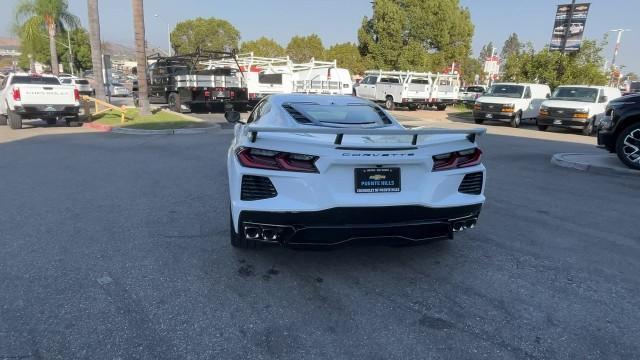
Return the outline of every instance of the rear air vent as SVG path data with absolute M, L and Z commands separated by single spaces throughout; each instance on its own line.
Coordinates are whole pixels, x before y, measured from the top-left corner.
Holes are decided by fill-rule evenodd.
M 251 201 L 272 198 L 277 196 L 277 191 L 268 177 L 245 175 L 244 174 L 242 178 L 241 195 L 241 200 L 246 201 Z
M 483 181 L 483 172 L 475 172 L 477 173 L 472 173 L 465 175 L 459 187 L 458 192 L 462 193 L 474 195 L 480 195 L 482 191 Z
M 312 123 L 312 121 L 293 107 L 291 104 L 284 104 L 283 103 L 282 108 L 286 110 L 297 122 L 307 124 Z

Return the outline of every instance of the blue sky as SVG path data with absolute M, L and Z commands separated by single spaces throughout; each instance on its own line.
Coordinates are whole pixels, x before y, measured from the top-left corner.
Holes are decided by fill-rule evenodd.
M 363 16 L 372 14 L 370 0 L 243 0 L 237 1 L 217 0 L 145 0 L 147 39 L 156 46 L 167 48 L 167 25 L 172 26 L 179 21 L 199 16 L 224 18 L 229 21 L 240 30 L 243 40 L 255 39 L 263 35 L 272 38 L 285 45 L 292 35 L 316 33 L 322 37 L 326 46 L 337 42 L 354 41 Z M 556 5 L 566 1 L 550 0 L 461 0 L 462 5 L 469 7 L 476 30 L 473 42 L 475 55 L 484 44 L 491 41 L 500 46 L 511 32 L 516 32 L 523 41 L 531 41 L 538 50 L 550 40 Z M 628 70 L 640 73 L 640 26 L 634 26 L 640 10 L 640 0 L 591 0 L 592 6 L 584 35 L 589 38 L 600 39 L 609 29 L 628 28 L 635 30 L 624 34 L 618 64 L 625 64 Z M 130 0 L 100 0 L 100 5 L 103 40 L 117 42 L 127 45 L 133 44 L 133 36 Z M 8 36 L 12 10 L 18 0 L 0 0 L 0 36 Z M 86 25 L 86 0 L 69 0 L 71 10 L 81 17 L 82 22 Z M 611 59 L 614 38 L 610 38 L 610 43 L 605 52 L 606 58 Z

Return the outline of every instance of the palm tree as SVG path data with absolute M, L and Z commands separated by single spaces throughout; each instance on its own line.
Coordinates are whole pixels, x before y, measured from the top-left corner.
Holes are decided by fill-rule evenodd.
M 145 45 L 144 9 L 143 0 L 132 0 L 134 27 L 137 66 L 138 88 L 138 106 L 140 115 L 151 115 L 148 97 L 147 68 L 147 61 Z
M 54 75 L 58 75 L 59 71 L 56 44 L 56 36 L 57 32 L 78 27 L 80 22 L 78 18 L 69 12 L 67 0 L 21 0 L 16 7 L 16 15 L 23 37 L 27 42 L 31 42 L 44 31 L 48 33 L 51 59 L 51 69 Z
M 90 41 L 92 60 L 92 64 L 95 82 L 95 97 L 100 100 L 105 101 L 106 99 L 103 75 L 101 42 L 100 33 L 100 24 L 98 6 L 98 0 L 87 0 L 89 28 Z

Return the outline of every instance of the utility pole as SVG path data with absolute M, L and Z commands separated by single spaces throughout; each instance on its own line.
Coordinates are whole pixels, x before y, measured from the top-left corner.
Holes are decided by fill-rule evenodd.
M 569 32 L 573 17 L 575 5 L 576 0 L 572 0 L 570 11 L 569 15 L 565 23 L 564 31 L 560 52 L 561 50 L 561 54 L 565 54 L 566 45 Z
M 613 84 L 614 80 L 614 72 L 616 69 L 615 65 L 617 56 L 618 56 L 622 35 L 625 32 L 632 31 L 629 29 L 613 29 L 615 30 L 610 30 L 610 32 L 617 32 L 617 37 L 616 44 L 614 49 L 614 53 L 612 58 L 611 67 L 611 72 L 610 85 Z
M 70 32 L 68 29 L 67 34 L 68 41 L 69 57 L 69 62 L 71 73 L 71 75 L 75 76 L 73 62 L 73 56 L 70 38 Z

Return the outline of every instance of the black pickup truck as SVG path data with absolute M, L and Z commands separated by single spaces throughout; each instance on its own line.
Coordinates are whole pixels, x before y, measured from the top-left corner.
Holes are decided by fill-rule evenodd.
M 640 170 L 640 94 L 634 94 L 621 97 L 610 102 L 606 109 L 605 116 L 600 122 L 598 128 L 598 146 L 604 148 L 611 152 L 615 152 L 621 161 L 630 168 Z
M 238 111 L 244 111 L 248 103 L 248 92 L 241 68 L 207 68 L 206 61 L 227 58 L 235 58 L 235 52 L 199 52 L 194 54 L 171 56 L 162 56 L 157 54 L 147 57 L 151 61 L 147 72 L 149 99 L 150 103 L 167 103 L 170 109 L 177 112 L 190 112 L 194 106 L 204 107 L 210 110 L 214 105 L 218 104 L 227 109 L 231 107 Z M 137 102 L 137 84 L 134 84 L 133 91 L 134 102 Z

